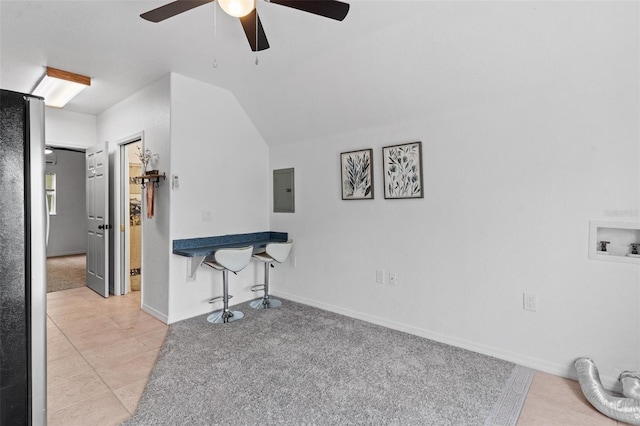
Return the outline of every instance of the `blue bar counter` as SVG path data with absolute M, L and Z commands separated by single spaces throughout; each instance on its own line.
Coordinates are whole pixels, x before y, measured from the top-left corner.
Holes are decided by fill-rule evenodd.
M 254 252 L 260 252 L 268 243 L 277 242 L 286 242 L 288 239 L 288 233 L 267 231 L 261 232 L 241 234 L 232 234 L 228 235 L 186 239 L 173 240 L 173 254 L 190 258 L 189 273 L 189 278 L 194 278 L 197 268 L 201 265 L 205 258 L 212 255 L 218 250 L 224 248 L 236 248 L 245 247 L 251 245 L 254 247 Z

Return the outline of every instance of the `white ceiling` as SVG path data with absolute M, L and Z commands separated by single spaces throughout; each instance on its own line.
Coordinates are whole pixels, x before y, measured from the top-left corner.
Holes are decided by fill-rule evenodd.
M 579 62 L 601 50 L 604 56 L 610 47 L 598 45 L 598 25 L 607 20 L 607 14 L 620 12 L 608 2 L 527 2 L 355 0 L 345 21 L 339 22 L 262 1 L 257 5 L 271 48 L 258 54 L 259 65 L 254 65 L 256 54 L 251 51 L 238 20 L 217 11 L 217 41 L 214 45 L 214 3 L 205 5 L 155 25 L 140 18 L 139 14 L 168 2 L 161 1 L 44 1 L 0 1 L 0 86 L 4 89 L 30 93 L 48 65 L 92 77 L 92 85 L 64 109 L 96 115 L 170 71 L 231 90 L 269 144 L 283 144 L 411 120 L 449 108 L 463 108 L 473 102 L 499 102 L 504 97 L 517 95 L 525 85 L 530 96 L 538 84 L 548 90 L 555 80 L 544 78 L 545 73 L 565 64 L 576 67 L 591 65 Z M 594 39 L 583 40 L 585 32 L 577 30 L 583 23 L 593 29 Z M 564 80 L 558 91 L 572 90 Z M 212 68 L 215 49 L 218 68 Z M 610 23 L 602 28 L 611 31 Z

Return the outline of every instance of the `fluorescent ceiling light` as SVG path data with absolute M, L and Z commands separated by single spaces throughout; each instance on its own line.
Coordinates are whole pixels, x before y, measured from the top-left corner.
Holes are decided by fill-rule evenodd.
M 45 99 L 45 105 L 58 108 L 62 108 L 72 99 L 85 88 L 91 85 L 91 78 L 84 76 L 53 68 L 47 67 L 46 73 L 34 91 L 32 95 L 40 96 Z
M 222 9 L 228 14 L 235 17 L 243 17 L 249 14 L 255 7 L 255 0 L 217 0 Z

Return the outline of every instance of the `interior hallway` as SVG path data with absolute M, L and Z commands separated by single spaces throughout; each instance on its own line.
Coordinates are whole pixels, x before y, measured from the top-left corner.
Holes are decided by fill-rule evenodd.
M 125 296 L 104 299 L 85 287 L 51 293 L 47 295 L 48 310 L 47 333 L 48 347 L 48 425 L 53 426 L 98 426 L 117 425 L 134 413 L 165 337 L 168 326 L 140 310 L 140 292 L 133 292 Z M 540 372 L 535 375 L 517 426 L 549 425 L 568 426 L 613 426 L 623 424 L 599 414 L 584 398 L 577 382 Z
M 48 426 L 115 425 L 126 419 L 135 411 L 166 334 L 167 325 L 140 310 L 140 292 L 133 292 L 128 295 L 104 299 L 86 287 L 47 293 L 47 386 Z

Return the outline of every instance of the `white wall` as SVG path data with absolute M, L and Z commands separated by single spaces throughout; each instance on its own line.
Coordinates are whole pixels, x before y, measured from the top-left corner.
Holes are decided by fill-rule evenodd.
M 404 123 L 270 148 L 270 169 L 295 167 L 296 214 L 271 214 L 271 228 L 290 232 L 298 265 L 275 268 L 272 287 L 275 294 L 506 359 L 563 376 L 574 377 L 573 361 L 582 355 L 594 359 L 606 384 L 611 387 L 622 370 L 640 370 L 640 269 L 637 265 L 594 261 L 587 259 L 589 220 L 608 220 L 607 210 L 638 212 L 640 188 L 638 169 L 640 133 L 638 16 L 617 8 L 599 20 L 595 35 L 593 22 L 566 14 L 536 15 L 538 32 L 520 34 L 517 50 L 488 60 L 476 84 L 483 86 L 483 75 L 501 74 L 502 85 L 513 90 L 496 90 L 494 96 L 471 98 L 462 104 L 450 103 L 439 111 Z M 425 198 L 417 200 L 383 200 L 381 146 L 422 140 Z M 341 201 L 339 152 L 370 147 L 374 149 L 375 201 Z M 396 287 L 375 284 L 375 269 L 396 272 L 400 278 Z M 537 312 L 523 311 L 523 292 L 537 294 Z M 539 50 L 541 40 L 556 40 Z M 499 46 L 504 40 L 498 38 L 487 45 Z M 637 216 L 620 219 L 639 221 Z
M 113 232 L 111 241 L 114 245 L 114 259 L 120 259 L 120 244 L 122 236 L 118 229 L 121 221 L 128 221 L 128 216 L 121 216 L 120 189 L 120 151 L 118 143 L 137 135 L 143 134 L 143 146 L 158 154 L 160 160 L 153 167 L 169 174 L 171 166 L 170 151 L 170 76 L 166 75 L 145 87 L 128 98 L 105 111 L 98 116 L 98 141 L 109 141 L 111 183 L 111 201 Z M 170 185 L 166 180 L 155 191 L 155 217 L 148 219 L 143 204 L 142 299 L 143 309 L 161 319 L 166 321 L 168 315 L 169 269 L 168 262 L 171 251 L 170 228 Z M 117 278 L 121 272 L 117 267 L 113 272 Z M 117 260 L 114 266 L 119 266 Z
M 167 174 L 167 178 L 156 191 L 155 217 L 149 220 L 143 207 L 143 240 L 142 289 L 143 309 L 169 323 L 211 311 L 219 306 L 209 304 L 208 299 L 221 293 L 221 274 L 200 267 L 195 281 L 187 281 L 187 258 L 172 254 L 172 240 L 178 239 L 264 231 L 269 230 L 269 213 L 268 151 L 266 145 L 230 92 L 175 74 L 170 74 L 151 84 L 98 116 L 98 139 L 110 141 L 113 186 L 112 206 L 115 213 L 120 211 L 119 152 L 116 148 L 117 142 L 143 132 L 143 146 L 159 154 L 160 160 L 154 167 Z M 232 277 L 233 304 L 240 303 L 254 296 L 248 289 L 260 278 L 251 264 L 241 275 Z M 180 189 L 171 190 L 171 174 L 179 175 Z M 115 257 L 119 258 L 120 235 L 117 231 L 112 240 L 116 247 Z M 212 222 L 202 222 L 202 211 L 212 212 Z
M 58 164 L 54 166 L 48 164 L 47 171 L 55 171 L 58 177 L 59 197 L 59 214 L 51 217 L 50 237 L 47 252 L 47 256 L 56 256 L 86 252 L 85 188 L 84 169 L 84 153 L 77 153 L 61 150 L 56 150 Z M 93 115 L 72 112 L 61 109 L 45 107 L 45 136 L 46 144 L 55 147 L 61 147 L 75 149 L 82 151 L 97 144 L 97 117 Z
M 66 111 L 62 109 L 47 107 L 45 113 L 45 122 L 46 142 L 48 145 L 82 149 L 97 145 L 97 117 L 93 115 Z
M 56 173 L 56 193 L 57 203 L 56 214 L 50 216 L 49 238 L 47 248 L 47 257 L 76 254 L 86 253 L 86 231 L 85 208 L 86 204 L 85 177 L 85 153 L 60 149 L 55 149 L 55 155 L 57 160 L 56 164 L 46 164 L 46 173 Z
M 265 231 L 269 231 L 269 194 L 268 147 L 231 92 L 176 74 L 171 75 L 171 173 L 179 176 L 180 188 L 171 192 L 171 240 Z M 207 300 L 222 293 L 222 273 L 200 266 L 195 281 L 187 281 L 187 258 L 172 254 L 170 258 L 170 285 L 169 323 L 218 309 L 220 304 L 210 305 Z M 262 269 L 256 268 L 253 262 L 241 274 L 230 276 L 230 293 L 235 296 L 231 303 L 236 304 L 256 297 L 247 288 L 262 281 Z M 203 211 L 211 212 L 211 222 L 203 222 Z

